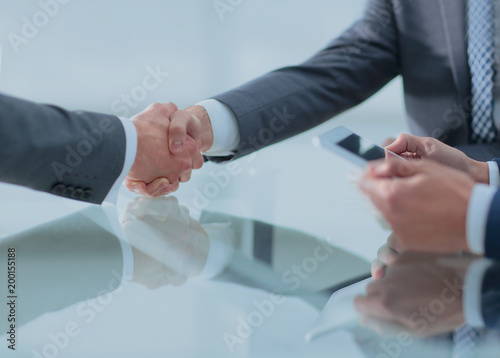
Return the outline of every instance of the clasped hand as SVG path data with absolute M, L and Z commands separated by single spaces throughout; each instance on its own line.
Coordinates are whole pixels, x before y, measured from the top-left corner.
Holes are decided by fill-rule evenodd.
M 213 136 L 210 121 L 206 112 L 203 107 L 195 106 L 180 111 L 175 104 L 171 103 L 162 104 L 156 103 L 151 105 L 132 119 L 137 131 L 137 151 L 134 163 L 125 180 L 125 185 L 129 190 L 142 195 L 154 197 L 162 196 L 176 191 L 181 183 L 186 182 L 190 179 L 192 170 L 201 168 L 204 162 L 201 152 L 208 150 L 212 146 Z

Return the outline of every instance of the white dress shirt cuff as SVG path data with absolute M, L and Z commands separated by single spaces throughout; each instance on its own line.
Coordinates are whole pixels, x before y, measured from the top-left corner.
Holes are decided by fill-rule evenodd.
M 489 210 L 493 199 L 497 189 L 484 184 L 476 184 L 472 191 L 468 206 L 466 228 L 467 242 L 470 250 L 474 253 L 480 255 L 484 255 L 485 249 L 485 245 L 486 229 Z
M 490 182 L 490 186 L 495 187 L 499 187 L 500 185 L 500 175 L 499 168 L 496 162 L 492 161 L 488 161 L 489 175 Z
M 491 261 L 485 259 L 481 259 L 473 262 L 469 267 L 466 275 L 463 293 L 463 305 L 465 322 L 473 327 L 480 328 L 485 326 L 484 320 L 482 315 L 481 300 L 482 286 L 484 275 L 488 268 L 492 265 Z
M 137 132 L 134 124 L 129 119 L 120 117 L 120 119 L 124 128 L 126 140 L 126 145 L 125 158 L 123 167 L 122 171 L 120 175 L 115 182 L 105 199 L 106 202 L 115 203 L 117 202 L 118 194 L 120 188 L 123 181 L 130 170 L 135 160 L 137 149 Z
M 208 114 L 211 122 L 213 134 L 214 136 L 213 143 L 210 149 L 203 154 L 208 156 L 226 156 L 233 155 L 237 148 L 240 140 L 239 128 L 236 116 L 228 106 L 214 99 L 209 99 L 195 104 L 204 107 Z

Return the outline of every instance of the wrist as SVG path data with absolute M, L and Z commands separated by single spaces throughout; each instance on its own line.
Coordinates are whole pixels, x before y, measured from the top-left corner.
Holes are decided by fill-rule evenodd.
M 212 146 L 214 137 L 211 123 L 210 118 L 206 110 L 203 106 L 198 105 L 194 105 L 189 107 L 184 110 L 189 113 L 198 119 L 201 126 L 201 130 L 200 141 L 201 142 L 200 149 L 201 152 L 205 152 L 209 150 Z
M 474 160 L 471 159 L 468 166 L 468 171 L 469 175 L 473 178 L 476 183 L 489 184 L 490 180 L 489 175 L 489 170 L 488 163 L 486 162 L 482 162 Z

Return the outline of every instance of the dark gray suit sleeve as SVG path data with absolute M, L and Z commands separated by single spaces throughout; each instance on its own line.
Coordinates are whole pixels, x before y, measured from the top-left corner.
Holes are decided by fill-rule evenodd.
M 61 196 L 93 203 L 102 203 L 111 188 L 123 169 L 125 157 L 126 140 L 124 128 L 119 118 L 113 116 L 87 112 L 71 112 L 54 106 L 37 104 L 0 94 L 0 181 L 20 185 Z
M 358 104 L 372 95 L 399 74 L 398 44 L 393 5 L 389 0 L 370 0 L 364 18 L 356 23 L 339 38 L 330 43 L 327 47 L 301 65 L 279 69 L 230 91 L 213 97 L 231 108 L 237 117 L 241 140 L 235 158 L 241 157 L 265 146 L 273 144 L 309 129 Z
M 488 269 L 483 279 L 482 289 L 481 308 L 483 318 L 487 328 L 498 330 L 500 331 L 500 264 L 497 262 Z

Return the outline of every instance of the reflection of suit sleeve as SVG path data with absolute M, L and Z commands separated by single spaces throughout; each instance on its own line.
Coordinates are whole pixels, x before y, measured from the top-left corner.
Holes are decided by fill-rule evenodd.
M 495 194 L 491 203 L 488 215 L 486 227 L 485 248 L 485 256 L 489 258 L 500 259 L 500 189 Z
M 12 247 L 16 248 L 16 266 L 18 306 L 17 325 L 22 325 L 46 313 L 61 310 L 76 303 L 108 293 L 119 287 L 123 274 L 123 265 L 122 246 L 118 238 L 102 228 L 80 212 L 31 229 L 2 240 L 0 247 L 0 264 L 6 268 L 7 248 Z M 0 275 L 0 291 L 3 297 L 8 296 L 3 290 L 7 289 L 6 275 Z M 4 324 L 6 320 L 1 320 L 0 325 Z M 90 209 L 100 209 L 100 207 L 93 207 Z
M 500 263 L 495 263 L 487 270 L 483 279 L 482 291 L 481 306 L 482 314 L 486 327 L 497 330 L 500 330 Z
M 24 186 L 62 196 L 94 203 L 101 203 L 104 199 L 119 176 L 124 166 L 126 142 L 124 128 L 119 119 L 114 116 L 85 112 L 70 112 L 54 106 L 42 105 L 6 96 L 0 94 L 0 181 Z
M 213 97 L 231 108 L 237 117 L 240 133 L 240 141 L 235 157 L 239 157 L 267 145 L 273 144 L 311 128 L 344 111 L 358 104 L 372 95 L 399 74 L 397 35 L 392 6 L 389 1 L 383 0 L 370 1 L 365 17 L 327 47 L 309 60 L 298 66 L 288 67 L 269 73 L 234 90 Z M 380 32 L 363 42 L 361 50 L 359 46 L 360 34 L 375 26 Z M 386 14 L 384 26 L 379 26 L 381 13 Z M 221 158 L 210 158 L 216 162 Z

